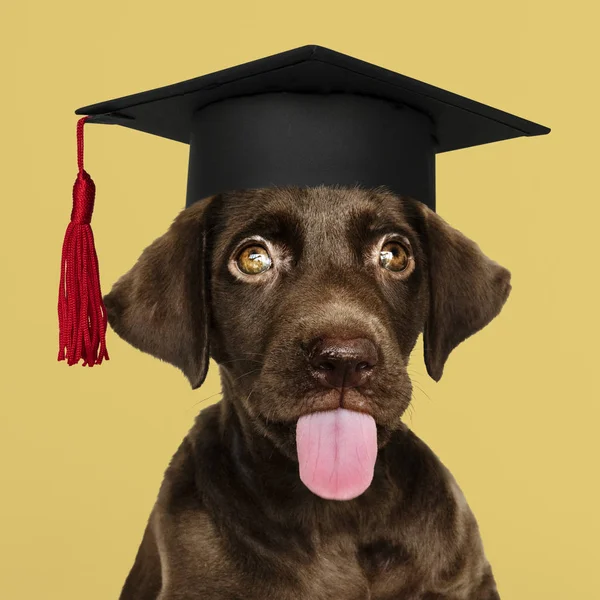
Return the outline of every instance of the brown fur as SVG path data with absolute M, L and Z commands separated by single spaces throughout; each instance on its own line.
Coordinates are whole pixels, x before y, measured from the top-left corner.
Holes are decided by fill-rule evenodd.
M 510 272 L 486 257 L 476 245 L 419 202 L 399 198 L 382 189 L 370 190 L 322 187 L 242 191 L 205 199 L 180 213 L 167 233 L 146 249 L 135 266 L 117 282 L 105 299 L 112 327 L 127 342 L 180 368 L 196 389 L 205 380 L 209 354 L 219 365 L 224 399 L 202 411 L 170 463 L 133 567 L 122 590 L 121 600 L 235 599 L 322 600 L 498 600 L 496 585 L 480 539 L 477 524 L 455 480 L 431 450 L 400 421 L 411 399 L 412 386 L 405 366 L 419 334 L 423 332 L 427 371 L 438 381 L 450 352 L 461 342 L 491 321 L 500 311 L 510 292 Z M 371 413 L 377 423 L 378 455 L 372 485 L 360 496 L 350 501 L 329 501 L 312 494 L 299 479 L 294 427 L 301 414 L 340 407 Z M 376 370 L 363 386 L 327 390 L 308 374 L 305 346 L 312 338 L 327 337 L 372 339 L 379 351 Z M 227 264 L 240 241 L 257 233 L 272 244 L 274 266 L 265 276 L 236 277 Z M 376 264 L 377 245 L 387 229 L 407 236 L 415 263 L 408 274 L 389 273 Z

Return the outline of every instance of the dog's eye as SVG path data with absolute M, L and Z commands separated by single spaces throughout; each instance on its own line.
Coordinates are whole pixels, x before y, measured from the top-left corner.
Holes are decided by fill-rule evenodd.
M 260 245 L 255 244 L 245 247 L 238 255 L 236 261 L 237 266 L 243 273 L 252 275 L 262 273 L 268 270 L 272 264 L 271 258 L 266 248 Z
M 390 241 L 383 246 L 380 252 L 380 265 L 384 268 L 389 270 L 398 272 L 406 269 L 409 263 L 409 252 L 403 245 L 395 241 Z

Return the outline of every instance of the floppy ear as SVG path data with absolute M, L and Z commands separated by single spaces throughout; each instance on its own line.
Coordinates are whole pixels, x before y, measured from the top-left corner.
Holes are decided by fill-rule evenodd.
M 104 298 L 109 324 L 121 338 L 140 350 L 174 365 L 183 371 L 194 390 L 202 384 L 206 376 L 209 364 L 207 285 L 208 266 L 206 262 L 206 229 L 205 224 L 207 209 L 213 197 L 209 197 L 198 202 L 180 213 L 167 232 L 146 248 L 134 266 L 115 283 L 111 291 Z
M 424 231 L 429 277 L 429 310 L 424 329 L 424 355 L 427 371 L 434 380 L 439 381 L 443 373 L 445 363 L 452 350 L 463 341 L 484 327 L 499 314 L 511 291 L 510 272 L 483 254 L 478 245 L 449 225 L 433 211 L 421 203 L 420 207 L 425 223 Z

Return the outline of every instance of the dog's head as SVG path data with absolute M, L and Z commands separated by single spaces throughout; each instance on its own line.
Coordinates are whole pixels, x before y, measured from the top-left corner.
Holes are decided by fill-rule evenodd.
M 105 299 L 110 324 L 121 337 L 139 349 L 179 367 L 195 389 L 205 380 L 210 355 L 219 364 L 225 383 L 257 427 L 291 457 L 295 454 L 294 442 L 284 432 L 304 414 L 342 407 L 372 415 L 377 424 L 380 446 L 397 426 L 411 399 L 411 384 L 407 371 L 408 358 L 421 331 L 424 336 L 425 362 L 429 376 L 439 381 L 450 352 L 465 339 L 485 326 L 499 313 L 510 292 L 510 273 L 482 253 L 478 246 L 421 203 L 380 190 L 321 187 L 270 189 L 223 194 L 197 202 L 178 216 L 168 231 L 145 250 L 135 266 L 116 283 Z

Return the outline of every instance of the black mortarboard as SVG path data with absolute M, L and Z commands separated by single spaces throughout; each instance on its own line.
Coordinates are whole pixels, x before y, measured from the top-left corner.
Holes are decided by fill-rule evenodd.
M 548 128 L 441 89 L 319 46 L 306 46 L 176 84 L 80 108 L 75 113 L 88 116 L 78 122 L 79 173 L 74 190 L 73 214 L 64 242 L 59 309 L 61 333 L 59 357 L 74 365 L 81 356 L 90 367 L 108 357 L 104 344 L 106 318 L 97 280 L 97 265 L 90 223 L 94 194 L 93 183 L 83 168 L 83 122 L 115 124 L 190 144 L 187 205 L 210 195 L 237 189 L 277 186 L 358 185 L 365 187 L 385 186 L 397 194 L 411 196 L 435 210 L 435 154 L 522 136 L 548 134 Z
M 319 46 L 306 46 L 187 81 L 78 109 L 75 113 L 92 116 L 87 122 L 114 123 L 163 137 L 190 144 L 187 204 L 220 192 L 277 185 L 360 184 L 366 187 L 386 186 L 396 193 L 412 196 L 435 209 L 435 154 L 517 137 L 547 134 L 548 128 L 396 73 Z

